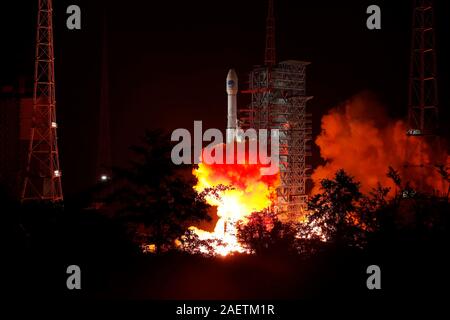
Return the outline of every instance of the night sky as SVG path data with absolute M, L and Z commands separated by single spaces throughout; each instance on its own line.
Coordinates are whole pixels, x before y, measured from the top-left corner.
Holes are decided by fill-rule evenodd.
M 264 57 L 266 1 L 260 0 L 196 1 L 129 1 L 56 0 L 54 4 L 54 34 L 57 102 L 58 132 L 64 192 L 70 195 L 87 188 L 94 180 L 100 87 L 101 32 L 102 12 L 106 9 L 108 21 L 110 99 L 113 161 L 115 165 L 125 165 L 130 159 L 129 145 L 138 143 L 146 128 L 192 128 L 194 120 L 203 120 L 203 128 L 224 128 L 226 124 L 226 105 L 225 78 L 229 68 L 235 68 L 240 78 L 240 89 L 244 89 L 246 74 L 255 64 L 261 64 Z M 371 90 L 377 95 L 392 117 L 398 118 L 406 115 L 412 1 L 334 1 L 275 0 L 277 61 L 292 59 L 310 61 L 307 77 L 307 93 L 315 98 L 307 104 L 313 115 L 313 131 L 315 135 L 320 131 L 320 117 L 331 108 L 363 90 Z M 3 1 L 0 7 L 0 28 L 2 43 L 0 53 L 0 85 L 11 83 L 20 75 L 32 77 L 34 58 L 35 25 L 37 0 Z M 440 92 L 441 122 L 448 124 L 449 86 L 449 49 L 444 47 L 449 38 L 450 28 L 449 19 L 450 5 L 448 1 L 440 0 L 435 4 L 439 86 Z M 382 29 L 373 31 L 366 29 L 366 7 L 372 4 L 380 5 L 382 13 Z M 82 30 L 68 30 L 66 26 L 66 7 L 72 4 L 80 5 L 82 13 Z M 238 106 L 247 100 L 239 94 Z

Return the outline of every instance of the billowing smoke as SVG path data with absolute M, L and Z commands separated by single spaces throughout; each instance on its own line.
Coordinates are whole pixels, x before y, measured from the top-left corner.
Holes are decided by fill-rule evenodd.
M 324 178 L 331 178 L 338 169 L 343 169 L 361 183 L 362 192 L 368 192 L 380 183 L 384 186 L 391 187 L 391 193 L 395 188 L 394 184 L 386 175 L 389 165 L 400 173 L 404 183 L 409 182 L 412 186 L 423 190 L 443 192 L 448 188 L 437 170 L 432 165 L 427 165 L 421 168 L 410 166 L 405 168 L 405 161 L 413 165 L 428 164 L 434 164 L 438 161 L 448 161 L 448 157 L 446 153 L 433 149 L 428 143 L 421 143 L 422 139 L 415 137 L 407 138 L 406 133 L 407 128 L 404 121 L 390 119 L 386 114 L 385 110 L 370 93 L 366 92 L 353 97 L 340 106 L 333 109 L 321 119 L 321 132 L 315 142 L 319 146 L 321 157 L 326 161 L 325 165 L 317 167 L 312 176 L 315 186 L 312 193 L 318 192 L 319 181 Z

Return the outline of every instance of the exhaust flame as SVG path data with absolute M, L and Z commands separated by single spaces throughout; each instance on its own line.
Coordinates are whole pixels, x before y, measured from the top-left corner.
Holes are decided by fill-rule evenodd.
M 265 165 L 248 163 L 248 156 L 244 164 L 238 164 L 238 160 L 231 164 L 208 164 L 202 161 L 193 172 L 198 181 L 194 189 L 199 193 L 212 189 L 217 188 L 216 192 L 210 192 L 204 197 L 208 204 L 217 207 L 217 214 L 219 218 L 213 232 L 208 232 L 195 227 L 191 227 L 201 240 L 221 240 L 222 246 L 214 246 L 215 253 L 224 256 L 233 252 L 245 252 L 244 248 L 239 244 L 236 234 L 236 224 L 240 219 L 246 224 L 246 218 L 253 212 L 260 211 L 271 206 L 275 200 L 276 192 L 276 188 L 279 184 L 279 174 L 269 175 L 261 175 L 260 168 L 267 166 Z M 233 147 L 232 143 L 226 145 L 218 146 L 224 148 Z M 206 156 L 204 148 L 202 155 L 202 160 Z M 219 188 L 224 185 L 226 188 Z
M 372 190 L 378 183 L 391 188 L 391 195 L 396 186 L 386 175 L 387 170 L 390 165 L 400 172 L 404 182 L 410 181 L 412 187 L 441 193 L 445 192 L 448 187 L 434 167 L 428 165 L 421 168 L 415 167 L 404 168 L 407 150 L 412 150 L 407 161 L 412 164 L 429 164 L 449 161 L 448 155 L 441 150 L 434 149 L 424 141 L 420 147 L 420 138 L 406 136 L 407 125 L 402 121 L 394 121 L 388 118 L 383 109 L 369 93 L 363 93 L 352 98 L 342 106 L 333 109 L 322 118 L 321 131 L 315 142 L 319 146 L 321 157 L 327 161 L 325 165 L 317 167 L 312 176 L 315 186 L 313 193 L 316 193 L 321 179 L 332 177 L 337 170 L 342 168 L 360 182 L 362 191 L 366 193 Z

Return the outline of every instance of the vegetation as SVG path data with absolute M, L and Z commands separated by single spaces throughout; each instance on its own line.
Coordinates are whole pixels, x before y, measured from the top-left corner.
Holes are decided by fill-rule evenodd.
M 193 187 L 195 181 L 188 175 L 183 176 L 183 170 L 173 164 L 170 157 L 172 146 L 166 142 L 171 140 L 160 131 L 147 131 L 144 138 L 144 145 L 131 147 L 139 160 L 133 162 L 130 169 L 116 169 L 116 182 L 120 187 L 108 198 L 119 207 L 117 211 L 120 217 L 129 227 L 134 240 L 141 244 L 154 244 L 156 254 L 174 248 L 176 240 L 180 238 L 186 231 L 187 227 L 198 221 L 210 219 L 207 210 L 209 206 L 196 193 Z
M 146 132 L 142 146 L 133 148 L 136 158 L 129 169 L 116 168 L 109 194 L 101 209 L 93 209 L 77 198 L 65 200 L 64 207 L 49 203 L 20 204 L 9 196 L 5 190 L 0 193 L 3 220 L 2 229 L 8 240 L 4 265 L 11 267 L 5 277 L 13 280 L 14 285 L 6 290 L 21 299 L 40 295 L 43 289 L 54 294 L 74 294 L 65 290 L 65 268 L 71 264 L 79 264 L 83 272 L 83 289 L 81 294 L 91 297 L 164 298 L 199 298 L 238 299 L 314 297 L 323 293 L 340 294 L 346 291 L 355 294 L 368 294 L 360 279 L 365 279 L 365 268 L 371 264 L 378 264 L 390 271 L 383 274 L 384 291 L 396 296 L 400 294 L 435 293 L 448 285 L 441 279 L 449 267 L 445 254 L 448 250 L 450 207 L 448 197 L 422 194 L 413 189 L 394 168 L 388 168 L 387 174 L 395 184 L 395 191 L 380 185 L 368 194 L 361 193 L 359 182 L 342 170 L 337 171 L 333 178 L 321 180 L 320 192 L 309 200 L 310 213 L 302 223 L 282 221 L 270 210 L 252 213 L 247 223 L 240 223 L 237 227 L 239 241 L 254 255 L 235 255 L 222 259 L 213 256 L 213 246 L 221 246 L 220 241 L 203 241 L 187 227 L 210 217 L 203 198 L 229 187 L 221 186 L 198 196 L 192 188 L 191 172 L 180 170 L 170 163 L 170 145 L 166 145 L 167 137 L 159 131 Z M 155 254 L 145 256 L 139 246 L 143 243 L 155 245 Z M 443 176 L 448 175 L 446 168 L 438 168 Z

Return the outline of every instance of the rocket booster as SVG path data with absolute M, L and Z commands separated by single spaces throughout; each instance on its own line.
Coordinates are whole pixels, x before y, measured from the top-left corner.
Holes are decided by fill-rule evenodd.
M 236 73 L 234 69 L 230 69 L 227 75 L 226 82 L 226 91 L 228 96 L 227 119 L 227 129 L 226 142 L 230 143 L 236 140 L 237 131 L 238 127 L 237 118 L 237 101 L 238 83 L 238 79 Z

